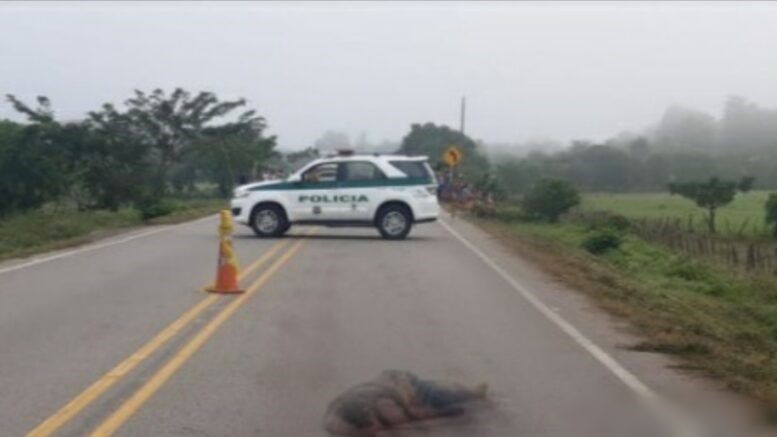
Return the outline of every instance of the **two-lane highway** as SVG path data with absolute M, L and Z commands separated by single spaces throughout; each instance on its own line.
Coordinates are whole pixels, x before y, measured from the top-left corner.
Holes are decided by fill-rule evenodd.
M 664 396 L 718 397 L 709 387 L 657 366 L 655 357 L 625 352 L 615 347 L 620 338 L 609 332 L 611 323 L 577 296 L 558 292 L 539 272 L 503 251 L 483 234 L 462 222 L 418 226 L 408 241 L 384 242 L 371 230 L 297 228 L 289 238 L 260 241 L 241 228 L 234 238 L 246 293 L 239 296 L 211 296 L 200 291 L 214 276 L 216 249 L 215 218 L 163 229 L 156 233 L 74 252 L 51 260 L 0 272 L 0 434 L 168 436 L 322 436 L 321 417 L 328 401 L 349 386 L 371 378 L 384 369 L 407 369 L 426 377 L 490 383 L 491 403 L 466 417 L 423 424 L 395 435 L 599 437 L 679 436 L 685 431 L 674 417 L 663 415 Z M 717 418 L 733 430 L 715 427 L 720 435 L 749 436 L 723 414 Z M 717 405 L 730 406 L 723 395 Z

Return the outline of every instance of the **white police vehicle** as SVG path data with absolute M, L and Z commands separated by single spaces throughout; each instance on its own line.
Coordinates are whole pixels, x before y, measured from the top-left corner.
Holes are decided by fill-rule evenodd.
M 414 157 L 390 155 L 342 155 L 315 160 L 284 180 L 259 182 L 240 186 L 235 189 L 231 204 L 232 214 L 237 222 L 251 227 L 258 237 L 277 237 L 282 235 L 294 224 L 311 224 L 331 226 L 375 226 L 385 239 L 403 239 L 408 235 L 413 224 L 434 221 L 438 218 L 439 207 L 436 193 L 437 185 L 434 174 L 425 157 Z

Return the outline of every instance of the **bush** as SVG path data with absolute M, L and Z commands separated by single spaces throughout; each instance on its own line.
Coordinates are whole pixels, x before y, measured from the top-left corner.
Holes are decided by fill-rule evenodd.
M 471 210 L 474 215 L 479 218 L 499 220 L 505 222 L 512 222 L 526 220 L 525 214 L 517 207 L 504 204 L 502 205 L 489 205 L 482 203 L 476 203 Z
M 531 218 L 546 220 L 550 222 L 554 222 L 558 221 L 559 217 L 581 202 L 580 196 L 576 189 L 567 181 L 552 179 L 543 179 L 533 186 L 531 190 L 524 196 L 522 203 L 524 212 Z
M 768 225 L 772 228 L 772 232 L 775 237 L 777 237 L 777 193 L 771 193 L 767 201 L 765 206 L 766 210 L 766 221 Z
M 523 221 L 527 220 L 526 214 L 518 207 L 503 206 L 505 207 L 499 207 L 496 209 L 495 216 L 496 219 L 506 222 L 510 222 Z
M 180 209 L 179 205 L 171 201 L 154 199 L 152 200 L 146 200 L 138 203 L 136 207 L 139 211 L 143 220 L 147 220 L 172 214 L 174 212 Z
M 616 233 L 611 231 L 603 230 L 594 233 L 590 235 L 582 242 L 582 246 L 590 253 L 597 255 L 619 248 L 622 242 L 621 237 Z
M 677 277 L 689 281 L 698 281 L 709 280 L 710 276 L 704 266 L 699 263 L 688 260 L 683 260 L 672 264 L 667 268 L 666 275 L 673 277 Z
M 601 227 L 609 228 L 618 231 L 622 232 L 627 231 L 631 227 L 631 223 L 629 219 L 623 215 L 615 214 L 611 214 L 604 219 L 600 224 Z
M 478 202 L 473 205 L 471 210 L 472 214 L 479 218 L 488 218 L 486 219 L 496 218 L 496 207 L 479 202 Z
M 593 211 L 595 212 L 590 212 L 575 214 L 573 220 L 577 222 L 581 222 L 587 226 L 589 230 L 607 230 L 607 229 L 620 232 L 628 231 L 631 226 L 630 220 L 626 217 L 619 214 L 606 211 Z

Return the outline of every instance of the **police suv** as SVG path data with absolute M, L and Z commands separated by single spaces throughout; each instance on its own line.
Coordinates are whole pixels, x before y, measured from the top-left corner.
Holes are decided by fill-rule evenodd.
M 315 160 L 284 180 L 259 182 L 240 186 L 235 189 L 231 205 L 232 213 L 238 223 L 250 226 L 259 237 L 277 237 L 283 235 L 294 224 L 311 224 L 331 226 L 375 226 L 385 239 L 403 239 L 408 235 L 413 224 L 434 221 L 438 218 L 439 207 L 436 193 L 437 185 L 434 174 L 425 157 L 416 157 L 384 155 L 341 155 Z

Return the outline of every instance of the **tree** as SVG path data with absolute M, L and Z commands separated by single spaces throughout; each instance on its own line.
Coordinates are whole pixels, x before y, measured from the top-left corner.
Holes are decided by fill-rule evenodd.
M 320 151 L 333 152 L 339 149 L 350 149 L 352 145 L 350 138 L 348 134 L 340 131 L 328 130 L 318 139 L 314 142 L 314 148 L 320 150 Z
M 725 181 L 713 176 L 707 182 L 690 182 L 670 183 L 669 190 L 672 195 L 677 194 L 694 201 L 696 205 L 707 210 L 708 214 L 707 221 L 708 227 L 711 233 L 716 233 L 716 213 L 718 209 L 732 202 L 738 191 L 745 192 L 749 191 L 754 183 L 754 179 L 750 177 L 743 178 L 739 182 L 733 181 Z
M 313 160 L 317 159 L 321 156 L 319 150 L 312 147 L 310 147 L 303 150 L 286 153 L 283 160 L 287 171 L 296 171 Z
M 540 179 L 541 170 L 539 165 L 527 159 L 522 160 L 512 159 L 505 159 L 495 165 L 494 171 L 495 177 L 501 187 L 503 187 L 507 194 L 519 194 L 525 192 L 535 182 Z
M 263 119 L 250 117 L 240 119 L 236 122 L 217 127 L 208 128 L 204 129 L 202 139 L 196 146 L 196 155 L 199 168 L 203 169 L 218 185 L 219 193 L 225 197 L 230 194 L 236 181 L 241 178 L 251 176 L 259 170 L 259 166 L 272 156 L 276 142 L 276 137 L 266 137 L 262 134 L 266 127 Z
M 504 188 L 494 176 L 489 174 L 484 174 L 474 182 L 475 189 L 482 195 L 498 201 L 506 200 L 507 194 Z
M 643 188 L 646 188 L 652 190 L 662 190 L 670 179 L 671 171 L 671 160 L 665 155 L 659 154 L 649 156 L 644 163 L 644 173 L 645 177 L 644 182 L 645 184 Z
M 632 158 L 640 162 L 644 162 L 650 157 L 651 151 L 650 144 L 646 138 L 642 137 L 639 137 L 635 139 L 630 141 L 627 145 L 629 154 Z
M 252 173 L 271 154 L 276 138 L 263 136 L 266 125 L 264 119 L 251 110 L 233 115 L 235 109 L 245 104 L 245 100 L 221 101 L 212 93 L 202 92 L 193 94 L 177 88 L 169 95 L 159 89 L 147 94 L 138 90 L 121 110 L 108 103 L 90 113 L 84 121 L 65 123 L 57 122 L 48 97 L 38 97 L 36 106 L 28 105 L 9 94 L 8 99 L 16 111 L 26 116 L 28 124 L 0 126 L 0 213 L 16 209 L 37 207 L 48 201 L 63 199 L 74 200 L 80 208 L 99 208 L 116 209 L 124 205 L 152 205 L 158 201 L 171 183 L 180 190 L 193 187 L 198 178 L 208 177 L 218 183 L 223 194 L 230 190 L 238 174 Z
M 572 158 L 574 162 L 575 175 L 569 178 L 594 191 L 627 191 L 630 187 L 630 158 L 624 151 L 607 146 L 596 145 L 579 149 Z
M 12 95 L 6 95 L 15 110 L 27 116 L 28 124 L 6 124 L 0 152 L 0 214 L 17 209 L 25 209 L 36 208 L 68 192 L 73 183 L 72 173 L 76 165 L 78 147 L 81 142 L 79 138 L 80 128 L 75 124 L 61 125 L 55 121 L 49 98 L 41 96 L 37 98 L 38 105 L 34 108 L 25 104 Z
M 693 181 L 705 180 L 715 176 L 719 176 L 722 169 L 718 168 L 718 162 L 712 155 L 698 152 L 674 152 L 666 155 L 668 164 L 670 180 Z
M 568 182 L 560 179 L 542 179 L 534 185 L 530 191 L 523 198 L 522 205 L 524 212 L 532 218 L 546 220 L 550 222 L 557 222 L 560 216 L 579 204 L 581 200 L 580 196 L 576 189 Z
M 81 177 L 84 189 L 90 197 L 93 208 L 105 208 L 113 210 L 128 204 L 137 205 L 146 201 L 155 190 L 151 146 L 149 142 L 139 139 L 140 133 L 128 114 L 118 112 L 111 104 L 105 104 L 100 111 L 90 112 L 85 124 L 89 129 L 89 135 L 85 136 L 84 151 L 80 160 Z
M 775 237 L 777 237 L 777 193 L 771 193 L 767 201 L 765 206 L 766 212 L 766 223 L 772 228 L 772 232 Z
M 149 94 L 136 89 L 134 97 L 126 101 L 127 110 L 125 114 L 129 119 L 135 133 L 137 141 L 145 142 L 154 152 L 155 170 L 154 183 L 154 195 L 161 196 L 166 188 L 168 172 L 173 164 L 181 163 L 186 155 L 192 151 L 195 143 L 201 140 L 205 129 L 216 129 L 220 127 L 215 122 L 229 115 L 236 109 L 247 104 L 244 99 L 229 101 L 220 101 L 215 94 L 208 92 L 200 92 L 195 95 L 178 87 L 168 95 L 158 88 Z M 255 111 L 250 110 L 240 114 L 237 124 L 264 122 L 263 118 L 255 115 Z
M 726 102 L 722 117 L 720 121 L 721 139 L 722 146 L 727 150 L 738 153 L 770 149 L 777 145 L 777 110 L 760 107 L 756 104 L 738 96 L 730 96 Z
M 437 169 L 442 163 L 442 155 L 447 148 L 454 145 L 461 149 L 463 153 L 463 159 L 460 165 L 460 172 L 470 180 L 476 180 L 489 172 L 489 163 L 485 155 L 481 152 L 480 147 L 472 139 L 458 131 L 443 125 L 438 126 L 432 123 L 413 124 L 409 133 L 405 136 L 399 149 L 399 153 L 410 155 L 424 155 L 429 156 L 431 165 Z
M 25 178 L 20 178 L 17 172 L 20 170 L 16 162 L 20 152 L 19 141 L 23 126 L 10 121 L 2 120 L 0 123 L 0 215 L 7 213 L 18 207 L 18 202 L 22 200 L 21 193 L 33 191 L 23 186 L 29 182 L 36 182 Z
M 654 133 L 656 144 L 666 150 L 705 151 L 713 151 L 717 142 L 718 130 L 716 119 L 707 113 L 691 109 L 673 106 L 667 109 Z

